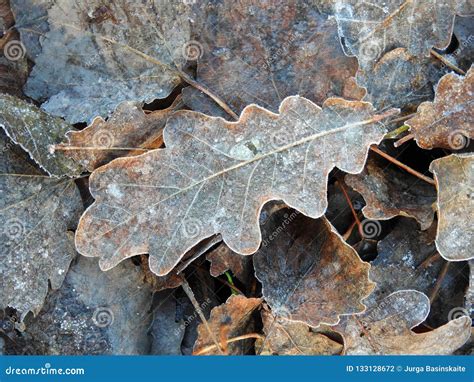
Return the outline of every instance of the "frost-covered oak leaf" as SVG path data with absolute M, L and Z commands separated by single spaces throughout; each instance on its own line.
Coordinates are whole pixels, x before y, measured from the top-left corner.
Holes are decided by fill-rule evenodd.
M 261 239 L 259 216 L 263 205 L 270 200 L 281 200 L 306 215 L 315 218 L 321 216 L 326 210 L 327 176 L 335 166 L 346 172 L 358 174 L 363 168 L 370 145 L 381 141 L 385 131 L 382 120 L 399 112 L 393 109 L 377 116 L 372 105 L 364 102 L 330 98 L 320 107 L 305 98 L 295 96 L 284 99 L 277 115 L 255 105 L 246 106 L 238 122 L 227 122 L 222 119 L 188 111 L 180 111 L 170 118 L 164 131 L 165 149 L 158 149 L 136 157 L 118 159 L 96 170 L 90 177 L 90 190 L 96 201 L 81 218 L 76 235 L 76 246 L 79 252 L 87 256 L 100 256 L 102 269 L 110 269 L 122 260 L 138 254 L 150 253 L 150 270 L 159 275 L 166 275 L 190 248 L 211 235 L 219 233 L 231 250 L 241 254 L 252 254 L 258 249 Z

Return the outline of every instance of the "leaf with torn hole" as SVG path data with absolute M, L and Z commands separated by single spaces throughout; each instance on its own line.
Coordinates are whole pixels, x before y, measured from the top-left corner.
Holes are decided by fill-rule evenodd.
M 469 15 L 474 13 L 474 6 L 471 1 L 461 0 L 434 2 L 427 0 L 413 1 L 395 0 L 386 2 L 381 6 L 368 2 L 362 2 L 358 0 L 331 0 L 338 25 L 340 38 L 343 39 L 343 45 L 347 54 L 358 58 L 359 64 L 364 71 L 368 71 L 385 52 L 400 47 L 406 48 L 409 54 L 420 57 L 429 55 L 430 50 L 434 47 L 444 49 L 450 44 L 455 15 Z
M 435 98 L 433 102 L 424 102 L 418 107 L 416 115 L 404 123 L 410 127 L 410 131 L 414 136 L 417 143 L 422 149 L 443 148 L 453 150 L 458 150 L 468 147 L 470 139 L 474 139 L 474 114 L 472 111 L 474 100 L 473 96 L 474 90 L 474 68 L 472 67 L 465 76 L 460 76 L 453 73 L 448 74 L 442 77 L 437 86 Z
M 257 354 L 262 355 L 337 355 L 342 353 L 343 346 L 328 336 L 326 332 L 313 329 L 303 323 L 281 320 L 271 314 L 269 310 L 261 310 L 263 325 L 263 330 L 265 334 L 265 338 L 257 340 L 255 345 Z
M 264 226 L 262 247 L 253 257 L 256 277 L 262 284 L 262 294 L 275 315 L 284 317 L 289 320 L 301 322 L 314 327 L 324 324 L 335 325 L 339 320 L 339 316 L 349 314 L 362 312 L 366 307 L 360 301 L 369 295 L 375 285 L 368 278 L 369 264 L 361 261 L 354 249 L 345 243 L 325 218 L 314 220 L 300 214 L 293 210 L 280 210 L 274 214 L 271 220 Z
M 68 230 L 73 230 L 83 209 L 81 197 L 74 181 L 50 178 L 44 175 L 26 160 L 23 152 L 15 147 L 2 132 L 1 136 L 0 187 L 0 219 L 2 223 L 0 240 L 2 256 L 0 264 L 1 283 L 0 304 L 2 308 L 11 307 L 18 310 L 22 321 L 29 310 L 38 313 L 48 292 L 48 279 L 53 290 L 61 286 L 71 261 L 76 254 L 72 234 L 68 235 Z
M 79 256 L 76 263 L 72 265 L 61 288 L 57 291 L 53 291 L 48 295 L 44 307 L 36 318 L 28 316 L 26 320 L 26 330 L 21 336 L 28 344 L 34 354 L 45 355 L 105 355 L 147 354 L 150 341 L 147 331 L 151 322 L 150 308 L 152 299 L 152 292 L 143 281 L 140 270 L 130 260 L 123 263 L 110 272 L 102 272 L 96 260 Z
M 220 233 L 225 243 L 234 251 L 241 254 L 252 254 L 259 248 L 261 237 L 258 221 L 261 208 L 267 201 L 280 199 L 312 218 L 320 216 L 326 211 L 326 186 L 328 173 L 335 167 L 350 173 L 357 173 L 362 170 L 370 145 L 381 141 L 385 131 L 382 120 L 399 112 L 393 109 L 376 116 L 370 103 L 332 98 L 325 101 L 322 108 L 303 98 L 296 96 L 283 100 L 278 115 L 254 105 L 246 107 L 239 121 L 233 123 L 194 112 L 180 111 L 170 118 L 164 131 L 165 149 L 154 150 L 136 157 L 117 159 L 94 171 L 90 179 L 90 191 L 96 201 L 81 218 L 76 235 L 76 248 L 85 256 L 101 256 L 101 269 L 109 269 L 125 258 L 144 253 L 150 253 L 150 269 L 158 275 L 166 275 L 189 249 L 207 237 Z
M 71 158 L 89 171 L 92 171 L 118 157 L 142 154 L 150 149 L 159 148 L 162 143 L 162 131 L 169 116 L 179 108 L 180 103 L 178 100 L 175 104 L 164 110 L 158 110 L 147 114 L 134 102 L 125 102 L 119 105 L 110 118 L 106 121 L 100 117 L 94 119 L 91 125 L 83 130 L 68 132 L 67 136 L 68 142 L 55 146 L 55 150 L 62 152 L 66 156 Z
M 229 297 L 226 303 L 213 308 L 208 322 L 211 333 L 207 329 L 205 324 L 201 323 L 198 328 L 198 337 L 194 347 L 193 354 L 199 355 L 204 354 L 208 355 L 215 354 L 243 355 L 248 354 L 253 347 L 253 341 L 256 337 L 245 337 L 249 334 L 254 334 L 257 308 L 261 305 L 261 299 L 257 298 L 248 298 L 238 295 L 234 295 Z M 220 346 L 221 352 L 218 351 L 215 341 Z
M 454 154 L 447 157 L 441 158 L 432 162 L 430 166 L 430 170 L 434 175 L 438 191 L 437 207 L 438 213 L 438 229 L 436 239 L 436 246 L 440 254 L 449 261 L 458 261 L 474 259 L 473 249 L 474 243 L 474 227 L 472 223 L 472 216 L 474 216 L 474 193 L 473 189 L 474 181 L 474 154 Z
M 455 319 L 444 325 L 426 333 L 414 333 L 411 329 L 423 322 L 429 313 L 430 307 L 429 299 L 423 293 L 412 290 L 402 290 L 391 294 L 373 305 L 369 306 L 364 314 L 345 317 L 335 329 L 343 335 L 345 343 L 345 352 L 349 355 L 363 355 L 416 354 L 437 355 L 450 354 L 463 345 L 470 337 L 471 318 L 465 316 Z
M 403 218 L 398 220 L 394 228 L 388 235 L 378 242 L 377 247 L 378 256 L 371 262 L 370 279 L 376 283 L 376 287 L 373 292 L 364 302 L 370 305 L 374 304 L 379 300 L 393 292 L 400 290 L 412 289 L 422 292 L 431 297 L 432 308 L 427 321 L 429 326 L 434 327 L 444 324 L 450 317 L 450 311 L 463 305 L 467 274 L 467 264 L 462 262 L 448 263 L 437 253 L 434 241 L 436 233 L 436 223 L 428 231 L 420 232 L 416 222 L 411 219 Z
M 85 2 L 73 2 L 69 0 L 56 0 L 47 11 L 49 28 L 41 45 L 42 51 L 36 58 L 35 64 L 25 89 L 26 94 L 37 101 L 44 102 L 42 107 L 51 114 L 65 117 L 71 123 L 90 121 L 98 115 L 105 117 L 115 109 L 123 101 L 150 102 L 155 99 L 167 97 L 180 82 L 180 70 L 187 60 L 182 49 L 190 39 L 189 6 L 182 2 L 172 2 L 165 0 L 154 0 L 145 5 L 129 0 L 119 0 L 105 4 L 99 0 L 89 0 Z M 29 9 L 35 2 L 31 1 L 24 5 Z M 23 26 L 31 20 L 22 19 Z
M 51 147 L 62 142 L 65 138 L 65 133 L 73 128 L 60 118 L 50 116 L 35 106 L 13 96 L 0 94 L 0 125 L 14 142 L 18 144 L 29 153 L 31 158 L 36 162 L 49 174 L 55 176 L 76 176 L 80 175 L 82 171 L 82 167 L 71 159 L 65 157 L 61 154 L 51 153 Z
M 420 180 L 416 177 L 391 166 L 383 168 L 378 160 L 372 156 L 369 156 L 366 166 L 361 174 L 355 175 L 346 175 L 345 179 L 348 185 L 353 188 L 363 196 L 367 204 L 362 211 L 365 217 L 376 220 L 387 220 L 399 215 L 413 217 L 419 222 L 422 230 L 428 229 L 432 224 L 434 216 L 433 205 L 436 200 L 436 191 L 434 187 Z
M 314 0 L 306 1 L 295 0 L 263 2 L 256 0 L 216 0 L 205 4 L 197 3 L 194 10 L 196 23 L 194 34 L 201 48 L 196 54 L 197 64 L 197 81 L 225 101 L 233 111 L 239 114 L 245 106 L 254 103 L 276 112 L 280 103 L 285 97 L 298 94 L 318 104 L 332 96 L 339 96 L 349 99 L 359 99 L 364 95 L 364 91 L 355 85 L 354 77 L 358 67 L 356 59 L 345 56 L 338 40 L 336 22 L 317 10 L 319 2 Z M 213 101 L 195 88 L 190 87 L 183 90 L 184 102 L 194 110 L 214 115 Z

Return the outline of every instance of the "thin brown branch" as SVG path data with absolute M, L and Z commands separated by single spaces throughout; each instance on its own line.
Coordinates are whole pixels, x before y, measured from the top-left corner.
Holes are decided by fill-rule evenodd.
M 414 134 L 412 134 L 410 133 L 398 140 L 394 143 L 394 147 L 398 147 L 407 142 L 408 141 L 412 140 L 414 138 Z
M 406 165 L 391 156 L 378 148 L 377 146 L 373 145 L 369 148 L 373 151 L 399 167 L 413 175 L 426 182 L 434 186 L 435 186 L 435 182 L 433 179 L 426 176 Z
M 448 60 L 445 58 L 443 56 L 432 49 L 430 50 L 430 54 L 440 61 L 446 66 L 461 75 L 465 75 L 466 73 L 461 69 L 456 66 Z
M 364 237 L 363 234 L 362 226 L 357 214 L 354 208 L 351 200 L 344 186 L 342 178 L 336 181 L 336 182 L 338 186 L 341 190 L 350 208 L 356 224 L 357 224 L 358 230 L 361 237 Z
M 206 329 L 215 346 L 214 348 L 218 350 L 218 352 L 222 355 L 224 354 L 222 349 L 218 342 L 218 341 L 209 325 L 209 324 L 200 306 L 195 297 L 194 293 L 188 283 L 186 279 L 183 279 L 182 287 L 194 307 Z
M 225 341 L 227 344 L 247 339 L 264 339 L 266 338 L 262 335 L 257 333 L 251 333 L 239 336 L 228 339 Z M 211 345 L 204 347 L 193 352 L 193 355 L 200 355 L 205 354 L 217 348 L 217 345 Z
M 429 299 L 431 304 L 435 300 L 441 287 L 442 283 L 443 282 L 449 268 L 450 262 L 446 261 L 441 270 L 438 276 L 437 280 L 431 293 Z

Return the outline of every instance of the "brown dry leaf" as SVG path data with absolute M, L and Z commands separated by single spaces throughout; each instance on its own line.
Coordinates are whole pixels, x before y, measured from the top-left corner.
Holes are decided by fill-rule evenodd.
M 248 354 L 253 347 L 253 338 L 239 340 L 230 342 L 230 340 L 240 336 L 253 333 L 255 329 L 255 314 L 258 308 L 261 304 L 261 299 L 257 298 L 248 298 L 236 295 L 229 297 L 225 304 L 220 305 L 212 309 L 210 317 L 208 321 L 211 331 L 219 344 L 224 354 L 235 355 L 243 355 Z M 221 354 L 218 350 L 212 338 L 205 325 L 201 323 L 198 328 L 198 337 L 194 347 L 193 354 L 204 354 L 208 355 L 215 354 Z
M 262 294 L 276 316 L 304 323 L 316 328 L 321 324 L 336 325 L 341 315 L 363 312 L 365 307 L 360 301 L 369 295 L 375 285 L 368 280 L 369 264 L 361 261 L 354 249 L 345 243 L 325 218 L 311 219 L 291 210 L 280 210 L 274 214 L 270 222 L 266 223 L 263 229 L 263 245 L 253 257 L 256 277 L 262 284 Z
M 468 340 L 470 336 L 471 319 L 466 316 L 459 317 L 440 327 L 431 331 L 423 333 L 414 333 L 411 329 L 423 322 L 429 313 L 430 305 L 428 297 L 420 292 L 412 290 L 404 290 L 393 293 L 367 308 L 367 311 L 360 315 L 354 315 L 343 318 L 342 322 L 336 328 L 344 337 L 346 354 L 352 355 L 427 354 L 434 355 L 451 354 Z
M 81 174 L 83 170 L 79 164 L 59 153 L 55 153 L 51 152 L 51 147 L 62 142 L 65 138 L 65 133 L 73 127 L 60 118 L 51 116 L 46 113 L 34 105 L 20 99 L 16 97 L 4 94 L 0 94 L 0 129 L 2 127 L 10 138 L 24 149 L 36 163 L 49 174 L 57 177 L 64 176 L 77 176 Z
M 42 107 L 51 114 L 65 117 L 68 122 L 90 122 L 98 115 L 105 117 L 124 101 L 149 102 L 167 97 L 181 81 L 181 69 L 187 61 L 183 49 L 190 40 L 190 6 L 184 2 L 161 0 L 148 1 L 144 4 L 130 0 L 118 0 L 105 3 L 101 0 L 89 0 L 85 2 L 66 0 L 42 1 L 38 4 L 36 0 L 22 1 L 23 6 L 13 6 L 16 12 L 20 7 L 20 22 L 17 26 L 27 47 L 34 50 L 28 54 L 34 58 L 35 64 L 24 91 L 30 97 L 43 103 Z M 43 35 L 39 45 L 32 34 Z
M 474 69 L 472 66 L 464 77 L 453 73 L 448 74 L 442 77 L 437 86 L 435 98 L 433 102 L 424 102 L 418 107 L 416 115 L 412 118 L 405 122 L 410 128 L 410 132 L 414 135 L 418 145 L 423 149 L 442 148 L 453 150 L 463 149 L 469 145 L 469 140 L 474 138 L 474 114 L 472 110 L 474 102 Z
M 106 271 L 124 259 L 139 254 L 150 253 L 150 270 L 159 275 L 166 275 L 189 249 L 207 237 L 220 233 L 225 243 L 234 251 L 241 254 L 252 254 L 259 248 L 261 237 L 258 222 L 261 208 L 267 201 L 280 199 L 307 215 L 315 218 L 321 216 L 327 208 L 326 187 L 328 173 L 335 167 L 349 173 L 357 173 L 362 170 L 370 145 L 380 141 L 386 131 L 381 120 L 398 112 L 392 109 L 380 115 L 374 115 L 374 108 L 368 103 L 332 98 L 325 101 L 322 108 L 303 98 L 297 96 L 285 98 L 280 107 L 280 114 L 274 114 L 255 105 L 245 108 L 239 121 L 233 123 L 194 112 L 180 111 L 169 119 L 164 134 L 166 149 L 155 150 L 133 158 L 119 158 L 94 171 L 90 179 L 90 191 L 96 201 L 81 218 L 76 235 L 76 247 L 83 255 L 101 257 L 100 266 Z
M 263 330 L 265 334 L 265 338 L 256 340 L 256 352 L 260 355 L 334 355 L 341 354 L 344 346 L 329 337 L 325 332 L 320 332 L 302 323 L 282 320 L 272 315 L 270 311 L 265 309 L 261 311 L 263 323 Z
M 430 50 L 434 47 L 444 49 L 450 44 L 455 15 L 469 15 L 474 13 L 474 5 L 471 0 L 436 1 L 424 0 L 415 1 L 395 0 L 379 4 L 354 0 L 330 0 L 338 24 L 340 37 L 343 38 L 343 45 L 347 54 L 357 57 L 362 70 L 368 71 L 385 52 L 400 47 L 406 48 L 409 54 L 420 57 L 429 55 Z
M 234 252 L 223 243 L 221 243 L 218 247 L 214 249 L 206 255 L 206 259 L 211 263 L 210 273 L 213 277 L 217 277 L 225 273 L 226 271 L 230 270 L 238 279 L 246 284 L 252 272 L 252 261 L 250 256 L 244 256 Z
M 383 167 L 373 156 L 370 156 L 362 173 L 357 175 L 346 175 L 345 179 L 346 183 L 362 195 L 367 204 L 362 211 L 365 217 L 376 220 L 387 220 L 399 215 L 410 217 L 414 217 L 420 224 L 422 230 L 428 229 L 432 224 L 434 216 L 433 205 L 436 200 L 436 191 L 434 187 L 422 181 L 418 178 L 392 166 Z
M 345 56 L 338 40 L 336 22 L 325 14 L 318 12 L 319 1 L 312 0 L 306 1 L 295 0 L 262 2 L 257 0 L 221 0 L 196 4 L 194 20 L 197 20 L 194 33 L 196 44 L 195 60 L 198 59 L 197 81 L 219 96 L 238 114 L 249 104 L 254 103 L 276 112 L 280 103 L 285 97 L 298 94 L 318 104 L 332 96 L 339 96 L 349 99 L 360 99 L 364 94 L 363 89 L 357 87 L 353 79 L 358 67 L 356 59 Z M 194 110 L 213 115 L 220 112 L 215 107 L 212 100 L 193 88 L 188 88 L 183 91 L 184 101 Z
M 474 154 L 452 154 L 450 156 L 438 159 L 432 162 L 430 166 L 430 170 L 434 175 L 438 191 L 437 207 L 438 213 L 438 229 L 436 239 L 436 246 L 440 254 L 449 261 L 459 261 L 473 259 L 474 257 L 473 249 L 474 245 L 474 226 L 471 221 L 474 214 Z
M 118 157 L 142 154 L 150 149 L 159 148 L 162 143 L 162 131 L 169 116 L 178 109 L 180 104 L 179 99 L 175 104 L 164 110 L 159 110 L 146 114 L 135 102 L 125 102 L 119 105 L 115 111 L 107 121 L 100 117 L 94 119 L 91 125 L 80 131 L 67 132 L 68 143 L 56 145 L 56 150 L 63 152 L 65 156 L 70 157 L 90 172 Z
M 2 153 L 0 163 L 0 240 L 1 253 L 0 268 L 0 304 L 1 308 L 11 307 L 17 310 L 22 320 L 29 311 L 38 312 L 43 304 L 50 284 L 52 289 L 58 289 L 61 285 L 72 260 L 76 255 L 72 234 L 68 235 L 68 230 L 73 230 L 83 209 L 81 197 L 74 181 L 51 178 L 45 175 L 28 162 L 23 153 L 1 131 L 0 152 Z

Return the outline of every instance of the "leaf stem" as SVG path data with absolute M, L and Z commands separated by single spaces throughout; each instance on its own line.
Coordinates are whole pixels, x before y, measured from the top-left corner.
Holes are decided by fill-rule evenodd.
M 443 56 L 432 49 L 430 50 L 430 54 L 443 63 L 444 65 L 453 70 L 459 74 L 464 76 L 466 74 L 464 71 L 453 64 Z
M 257 333 L 250 333 L 246 334 L 235 337 L 228 339 L 225 341 L 227 344 L 247 339 L 259 339 L 263 340 L 266 338 L 262 335 Z M 217 348 L 217 346 L 215 345 L 210 345 L 205 347 L 204 347 L 193 352 L 193 355 L 201 355 L 209 352 Z

